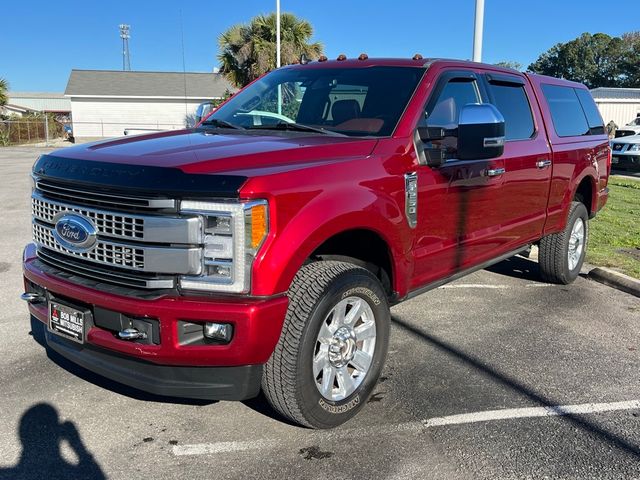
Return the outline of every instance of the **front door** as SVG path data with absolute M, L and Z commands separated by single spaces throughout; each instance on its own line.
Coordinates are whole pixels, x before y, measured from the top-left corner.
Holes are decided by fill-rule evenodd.
M 418 196 L 417 220 L 413 252 L 414 258 L 414 274 L 410 290 L 416 289 L 433 281 L 456 273 L 499 255 L 505 241 L 500 235 L 501 213 L 499 202 L 504 181 L 504 158 L 463 161 L 456 159 L 457 138 L 448 136 L 437 145 L 445 148 L 450 158 L 439 168 L 417 166 Z M 482 103 L 488 100 L 485 86 L 472 71 L 445 71 L 440 76 L 426 105 L 424 122 L 431 127 L 456 128 L 462 106 L 471 103 Z

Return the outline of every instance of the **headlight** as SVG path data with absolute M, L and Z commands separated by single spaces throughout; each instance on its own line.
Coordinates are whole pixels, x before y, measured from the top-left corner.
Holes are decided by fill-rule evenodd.
M 203 217 L 203 274 L 199 276 L 180 276 L 180 285 L 182 289 L 238 293 L 247 293 L 250 288 L 250 275 L 253 261 L 268 232 L 268 206 L 266 200 L 256 200 L 243 203 L 228 203 L 191 200 L 182 200 L 180 209 L 181 213 L 198 214 Z
M 631 145 L 630 145 L 627 151 L 640 151 L 640 144 L 633 144 Z

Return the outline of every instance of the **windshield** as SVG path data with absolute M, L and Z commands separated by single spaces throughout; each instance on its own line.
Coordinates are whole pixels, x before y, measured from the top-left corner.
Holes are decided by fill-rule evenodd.
M 422 68 L 377 66 L 364 68 L 284 68 L 270 73 L 238 93 L 206 120 L 203 125 L 233 128 L 293 130 L 299 130 L 317 133 L 334 133 L 352 136 L 387 136 L 391 135 L 424 72 Z

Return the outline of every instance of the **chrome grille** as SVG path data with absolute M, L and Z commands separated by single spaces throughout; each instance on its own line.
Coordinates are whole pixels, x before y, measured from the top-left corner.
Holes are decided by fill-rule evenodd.
M 93 249 L 87 252 L 73 252 L 64 248 L 55 241 L 52 233 L 52 229 L 34 222 L 33 225 L 33 236 L 36 243 L 50 249 L 70 255 L 94 261 L 102 264 L 140 270 L 145 270 L 144 249 L 98 241 Z
M 144 236 L 144 220 L 143 218 L 120 214 L 116 214 L 81 208 L 48 201 L 34 196 L 32 199 L 32 212 L 33 216 L 48 223 L 53 223 L 56 215 L 62 212 L 74 212 L 90 219 L 93 223 L 100 234 L 109 236 L 143 240 Z

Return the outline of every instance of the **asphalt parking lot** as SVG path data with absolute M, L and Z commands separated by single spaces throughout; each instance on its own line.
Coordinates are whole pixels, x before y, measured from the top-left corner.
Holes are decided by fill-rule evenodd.
M 311 431 L 292 426 L 277 418 L 262 398 L 243 403 L 188 403 L 153 397 L 106 381 L 72 366 L 44 349 L 38 342 L 41 330 L 31 327 L 26 308 L 18 298 L 22 290 L 20 252 L 30 238 L 28 170 L 41 149 L 0 149 L 0 307 L 0 479 L 75 478 L 317 479 L 380 478 L 433 479 L 560 478 L 640 479 L 640 299 L 583 278 L 566 287 L 542 284 L 535 261 L 516 257 L 392 308 L 393 321 L 390 353 L 382 378 L 368 405 L 355 420 L 334 431 Z

